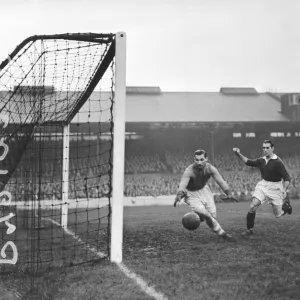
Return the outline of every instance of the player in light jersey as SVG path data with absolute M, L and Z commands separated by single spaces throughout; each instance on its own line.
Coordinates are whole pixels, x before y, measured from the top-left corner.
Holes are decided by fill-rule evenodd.
M 201 221 L 205 220 L 207 224 L 215 234 L 216 233 L 222 239 L 230 241 L 236 241 L 231 235 L 224 231 L 216 219 L 216 207 L 213 194 L 207 184 L 208 181 L 212 176 L 214 179 L 228 197 L 236 201 L 239 201 L 233 197 L 228 185 L 214 166 L 207 162 L 209 158 L 205 150 L 196 150 L 194 153 L 194 164 L 188 166 L 184 172 L 181 179 L 174 203 L 174 207 L 183 199 L 190 206 L 191 210 L 197 213 L 200 217 Z
M 249 211 L 246 218 L 247 222 L 247 230 L 241 234 L 244 236 L 250 236 L 253 234 L 256 212 L 257 208 L 266 201 L 272 205 L 274 215 L 278 218 L 286 214 L 286 213 L 291 214 L 293 210 L 287 197 L 288 188 L 290 183 L 290 177 L 282 161 L 274 152 L 274 146 L 273 142 L 269 140 L 264 140 L 262 149 L 263 147 L 264 156 L 253 160 L 249 159 L 240 153 L 240 148 L 233 148 L 234 153 L 247 165 L 251 167 L 256 167 L 260 169 L 262 180 L 256 185 Z

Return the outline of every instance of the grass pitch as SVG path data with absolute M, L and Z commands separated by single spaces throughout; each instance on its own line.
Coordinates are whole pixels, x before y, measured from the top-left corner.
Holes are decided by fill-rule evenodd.
M 124 209 L 124 262 L 129 269 L 139 275 L 151 286 L 165 295 L 166 299 L 191 300 L 195 299 L 212 300 L 286 300 L 299 299 L 300 291 L 300 256 L 299 251 L 300 237 L 299 233 L 300 223 L 300 201 L 293 200 L 293 215 L 277 219 L 273 216 L 271 206 L 266 204 L 261 207 L 257 213 L 254 237 L 243 239 L 240 234 L 245 228 L 245 218 L 250 203 L 223 203 L 217 204 L 219 222 L 223 228 L 237 238 L 237 243 L 228 243 L 219 240 L 203 222 L 196 232 L 188 232 L 181 226 L 181 217 L 190 209 L 185 205 L 175 208 L 171 206 L 165 207 L 133 207 Z M 94 263 L 68 268 L 54 269 L 45 274 L 37 274 L 38 289 L 30 292 L 25 288 L 27 279 L 22 275 L 15 274 L 9 278 L 2 278 L 1 286 L 12 293 L 18 290 L 19 299 L 116 299 L 153 299 L 142 291 L 132 280 L 128 278 L 113 264 L 105 260 L 100 260 Z

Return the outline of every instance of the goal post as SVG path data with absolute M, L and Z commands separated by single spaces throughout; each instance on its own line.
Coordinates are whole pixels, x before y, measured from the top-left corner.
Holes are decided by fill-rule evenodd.
M 124 177 L 125 155 L 125 127 L 126 105 L 126 35 L 124 32 L 116 33 L 115 64 L 116 64 L 115 73 L 115 93 L 114 98 L 113 127 L 113 171 L 112 194 L 112 199 L 111 208 L 112 212 L 111 221 L 111 251 L 110 258 L 112 262 L 120 263 L 122 260 L 123 238 L 123 212 L 124 190 Z M 69 160 L 69 145 L 70 125 L 65 125 L 63 128 L 63 151 L 62 198 L 62 210 L 61 223 L 62 227 L 67 228 L 68 218 L 68 208 Z
M 122 260 L 123 236 L 123 216 L 124 182 L 125 150 L 125 126 L 126 104 L 126 35 L 124 32 L 116 33 L 115 65 L 116 63 L 115 74 L 115 93 L 114 98 L 113 127 L 113 171 L 112 194 L 112 201 L 111 208 L 112 212 L 111 221 L 111 256 L 110 258 L 112 262 L 120 263 Z M 67 228 L 68 218 L 68 207 L 69 163 L 69 145 L 70 125 L 65 125 L 63 128 L 63 158 L 62 181 L 62 210 L 61 223 L 62 227 Z
M 117 263 L 122 262 L 123 234 L 123 213 L 124 191 L 124 175 L 125 153 L 125 126 L 126 104 L 126 37 L 125 33 L 121 32 L 116 35 L 116 42 L 115 61 L 116 65 L 115 72 L 115 98 L 113 118 L 114 119 L 113 140 L 113 167 L 112 196 L 112 203 L 111 207 L 112 211 L 111 224 L 111 261 Z
M 68 220 L 68 216 L 69 194 L 69 160 L 70 138 L 70 125 L 68 124 L 63 126 L 63 149 L 62 154 L 63 152 L 62 163 L 62 205 L 61 214 L 62 212 L 61 219 L 61 225 L 63 228 L 67 228 Z

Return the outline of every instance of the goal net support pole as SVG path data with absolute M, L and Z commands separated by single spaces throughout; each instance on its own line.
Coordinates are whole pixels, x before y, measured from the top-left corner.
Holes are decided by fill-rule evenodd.
M 125 150 L 125 126 L 126 92 L 126 34 L 120 31 L 116 36 L 115 63 L 115 97 L 114 107 L 113 154 L 113 167 L 112 190 L 112 203 L 111 207 L 112 211 L 111 224 L 111 262 L 119 263 L 122 262 L 123 230 L 123 209 L 124 187 L 124 172 Z
M 62 164 L 63 162 L 62 171 L 62 199 L 61 220 L 61 225 L 63 228 L 67 228 L 68 219 L 69 193 L 69 154 L 70 144 L 69 146 L 70 140 L 69 136 L 70 134 L 70 125 L 68 124 L 69 125 L 64 125 L 63 130 L 63 151 Z

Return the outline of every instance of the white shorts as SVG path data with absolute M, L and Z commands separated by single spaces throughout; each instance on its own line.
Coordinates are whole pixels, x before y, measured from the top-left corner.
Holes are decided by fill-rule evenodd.
M 254 197 L 261 201 L 261 203 L 263 203 L 267 201 L 271 204 L 276 205 L 282 205 L 283 203 L 283 190 L 284 190 L 282 182 L 270 182 L 265 180 L 261 180 L 256 186 L 254 191 L 253 196 Z
M 195 191 L 187 191 L 187 195 L 185 199 L 185 201 L 190 207 L 192 211 L 196 211 L 204 214 L 206 216 L 208 211 L 215 219 L 216 217 L 216 207 L 213 194 L 208 186 L 206 185 L 203 189 Z

